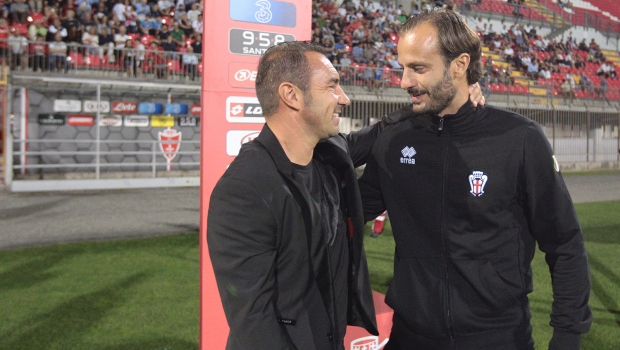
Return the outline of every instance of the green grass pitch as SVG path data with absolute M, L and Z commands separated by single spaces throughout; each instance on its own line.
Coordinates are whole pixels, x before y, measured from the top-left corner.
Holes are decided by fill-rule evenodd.
M 38 349 L 61 350 L 165 350 L 198 349 L 199 289 L 199 253 L 197 232 L 185 235 L 116 241 L 61 244 L 52 246 L 0 251 L 0 350 Z M 594 323 L 590 332 L 582 339 L 582 350 L 618 350 L 620 342 L 620 214 L 620 201 L 582 204 L 575 205 L 584 231 L 589 258 L 593 285 L 590 304 L 594 314 Z M 542 254 L 538 251 L 533 263 L 535 292 L 530 295 L 535 339 L 538 349 L 546 349 L 552 330 L 548 324 L 552 298 L 549 274 Z M 391 280 L 394 243 L 388 221 L 384 233 L 377 238 L 366 237 L 366 247 L 373 289 L 385 293 Z

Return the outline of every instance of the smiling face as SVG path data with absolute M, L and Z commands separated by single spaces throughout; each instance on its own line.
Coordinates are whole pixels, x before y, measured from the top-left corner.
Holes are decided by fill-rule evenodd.
M 350 101 L 339 84 L 340 80 L 340 76 L 331 63 L 323 54 L 315 52 L 308 52 L 306 55 L 312 68 L 312 73 L 308 90 L 304 95 L 304 107 L 301 111 L 304 120 L 309 131 L 320 140 L 323 140 L 338 134 L 339 115 L 342 111 L 343 106 L 350 106 Z
M 414 113 L 435 113 L 439 114 L 451 104 L 457 92 L 450 70 L 450 65 L 446 66 L 444 58 L 441 54 L 436 29 L 428 23 L 422 23 L 401 37 L 397 48 L 398 52 L 399 62 L 403 67 L 403 76 L 401 80 L 401 88 L 407 90 L 411 97 Z

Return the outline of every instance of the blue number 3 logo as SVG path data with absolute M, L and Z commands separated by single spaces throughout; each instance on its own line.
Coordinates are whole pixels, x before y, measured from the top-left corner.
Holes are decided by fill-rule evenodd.
M 260 8 L 255 14 L 255 19 L 261 23 L 268 23 L 272 18 L 272 12 L 270 11 L 271 5 L 270 1 L 264 0 L 259 0 L 254 4 L 260 7 Z

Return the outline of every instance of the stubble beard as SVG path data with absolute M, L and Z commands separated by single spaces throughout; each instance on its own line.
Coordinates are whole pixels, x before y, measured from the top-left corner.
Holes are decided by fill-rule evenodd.
M 407 91 L 410 95 L 417 95 L 425 93 L 429 94 L 429 101 L 422 107 L 417 109 L 415 108 L 421 104 L 413 102 L 413 114 L 425 114 L 427 113 L 438 114 L 450 106 L 457 93 L 457 90 L 452 81 L 452 78 L 447 67 L 444 70 L 442 79 L 428 90 L 424 89 L 408 88 Z

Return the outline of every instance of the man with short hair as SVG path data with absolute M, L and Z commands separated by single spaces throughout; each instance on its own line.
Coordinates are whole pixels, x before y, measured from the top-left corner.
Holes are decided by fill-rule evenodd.
M 378 335 L 366 262 L 362 245 L 364 230 L 363 216 L 354 168 L 363 164 L 382 122 L 349 136 L 338 135 L 338 122 L 342 108 L 351 103 L 339 84 L 339 74 L 327 59 L 321 46 L 306 42 L 288 42 L 270 48 L 259 61 L 255 90 L 267 123 L 256 139 L 243 145 L 239 154 L 216 185 L 210 199 L 207 234 L 209 252 L 230 330 L 227 349 L 342 349 L 347 324 L 363 327 L 372 334 Z
M 467 86 L 478 81 L 483 73 L 481 62 L 481 43 L 476 35 L 455 12 L 437 9 L 411 17 L 403 26 L 398 47 L 399 60 L 404 70 L 401 85 L 411 96 L 412 103 L 401 111 L 415 114 L 386 127 L 378 137 L 359 183 L 367 222 L 388 209 L 395 241 L 394 274 L 385 302 L 394 309 L 392 332 L 385 350 L 415 349 L 436 350 L 534 350 L 528 296 L 533 290 L 531 264 L 537 244 L 544 253 L 551 273 L 554 298 L 550 324 L 554 329 L 549 350 L 579 350 L 581 335 L 589 330 L 592 318 L 588 303 L 590 288 L 589 274 L 582 233 L 570 198 L 551 148 L 540 125 L 513 112 L 490 106 L 474 107 L 468 100 Z

